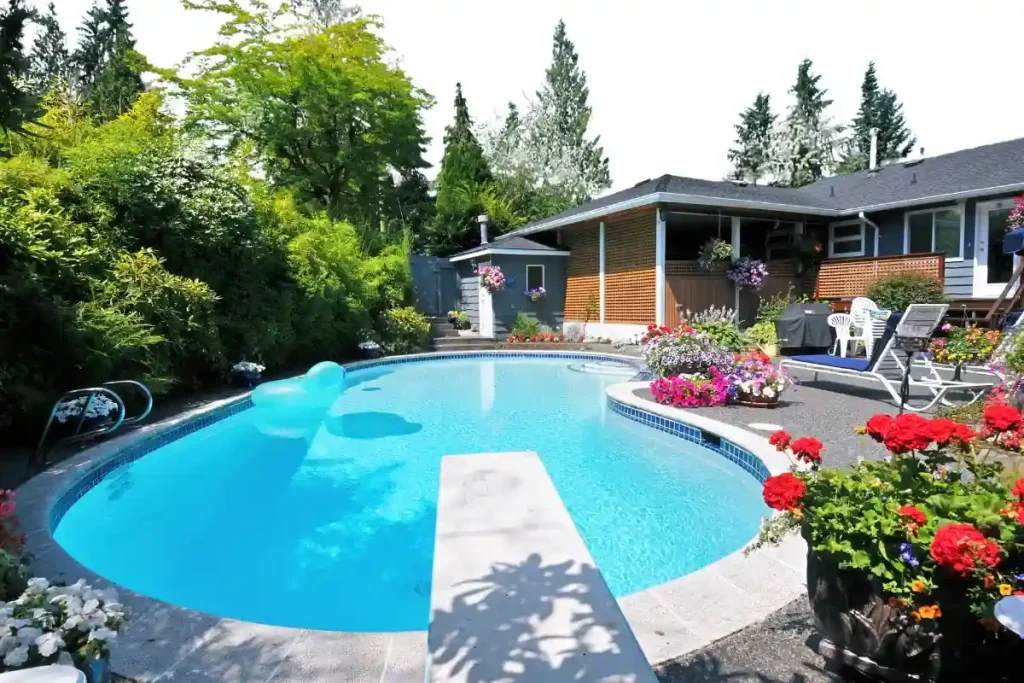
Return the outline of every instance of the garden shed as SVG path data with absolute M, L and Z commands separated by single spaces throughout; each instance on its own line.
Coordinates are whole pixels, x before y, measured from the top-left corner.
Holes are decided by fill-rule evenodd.
M 566 264 L 569 251 L 520 237 L 508 237 L 489 242 L 451 257 L 450 261 L 455 265 L 461 289 L 461 307 L 469 315 L 473 330 L 485 337 L 502 337 L 507 335 L 517 315 L 521 313 L 553 331 L 561 330 L 565 302 Z M 486 266 L 499 268 L 504 279 L 505 287 L 492 293 L 482 286 L 478 270 Z M 532 299 L 527 292 L 534 292 Z

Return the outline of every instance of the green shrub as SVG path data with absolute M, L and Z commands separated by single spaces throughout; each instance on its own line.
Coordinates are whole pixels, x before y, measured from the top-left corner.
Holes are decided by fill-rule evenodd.
M 746 340 L 753 345 L 761 348 L 779 343 L 774 322 L 770 320 L 764 320 L 754 324 L 745 331 Z
M 540 333 L 540 325 L 538 321 L 529 317 L 522 312 L 518 312 L 509 330 L 510 334 L 523 335 L 528 337 Z
M 744 348 L 744 343 L 743 336 L 735 323 L 723 321 L 709 321 L 693 323 L 692 327 L 698 331 L 706 334 L 719 346 L 731 351 L 738 352 Z
M 7 602 L 15 600 L 23 593 L 27 586 L 27 582 L 30 577 L 26 563 L 14 555 L 4 550 L 0 550 L 0 600 Z
M 785 293 L 777 293 L 768 298 L 760 297 L 755 322 L 773 321 L 780 316 L 787 307 L 795 303 L 803 303 L 807 302 L 811 299 L 806 295 L 793 292 L 795 288 L 791 285 Z
M 894 273 L 873 282 L 868 287 L 866 296 L 874 301 L 880 308 L 900 312 L 904 311 L 910 304 L 929 304 L 944 303 L 946 299 L 942 282 L 935 278 L 913 271 L 903 271 Z
M 426 317 L 411 307 L 391 309 L 384 314 L 384 324 L 382 332 L 382 345 L 389 354 L 404 354 L 425 350 L 430 344 L 430 323 Z

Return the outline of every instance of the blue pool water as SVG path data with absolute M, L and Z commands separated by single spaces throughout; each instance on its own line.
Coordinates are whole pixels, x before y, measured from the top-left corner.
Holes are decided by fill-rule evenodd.
M 257 409 L 248 409 L 169 444 L 112 473 L 70 508 L 55 530 L 55 539 L 77 560 L 95 572 L 140 593 L 215 615 L 278 625 L 329 630 L 372 631 L 419 630 L 427 627 L 440 458 L 447 454 L 530 450 L 537 451 L 611 589 L 618 597 L 679 577 L 733 552 L 753 536 L 766 510 L 756 480 L 720 455 L 615 414 L 607 406 L 604 387 L 625 377 L 577 373 L 568 359 L 485 359 L 395 364 L 349 373 L 349 386 L 305 438 L 278 438 L 261 434 Z

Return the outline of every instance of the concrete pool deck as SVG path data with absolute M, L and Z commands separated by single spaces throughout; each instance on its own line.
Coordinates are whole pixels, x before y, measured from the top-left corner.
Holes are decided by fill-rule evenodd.
M 71 582 L 81 577 L 96 586 L 118 588 L 132 618 L 113 649 L 112 666 L 117 673 L 141 681 L 175 681 L 183 683 L 214 681 L 279 682 L 328 680 L 377 681 L 384 683 L 423 682 L 428 647 L 427 632 L 391 633 L 339 633 L 277 627 L 226 619 L 172 605 L 118 587 L 83 567 L 54 542 L 50 528 L 50 513 L 70 484 L 139 441 L 185 426 L 244 400 L 245 396 L 209 405 L 139 429 L 82 452 L 32 479 L 18 489 L 20 514 L 35 575 Z M 794 537 L 778 548 L 762 549 L 745 558 L 740 550 L 685 577 L 618 599 L 619 607 L 648 662 L 653 664 L 679 657 L 762 619 L 805 591 L 803 573 L 805 550 L 802 540 Z M 788 461 L 767 444 L 765 437 L 686 411 L 654 405 L 633 394 L 640 382 L 609 386 L 608 399 L 714 433 L 757 457 L 772 475 L 789 467 Z M 564 354 L 575 358 L 581 355 L 608 358 L 599 354 Z M 460 356 L 451 353 L 420 356 Z M 491 352 L 485 355 L 502 356 L 503 352 Z

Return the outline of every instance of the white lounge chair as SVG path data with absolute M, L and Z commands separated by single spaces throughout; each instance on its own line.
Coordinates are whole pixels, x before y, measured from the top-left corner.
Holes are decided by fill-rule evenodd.
M 894 314 L 888 320 L 883 334 L 874 344 L 873 352 L 870 358 L 847 358 L 826 354 L 817 354 L 788 357 L 781 360 L 779 368 L 800 370 L 814 373 L 814 381 L 818 380 L 819 373 L 879 382 L 896 403 L 900 404 L 900 381 L 888 378 L 881 371 L 881 366 L 888 360 L 897 360 L 897 367 L 906 368 L 894 351 L 895 331 L 900 316 Z M 911 388 L 921 388 L 927 390 L 930 396 L 923 405 L 912 405 L 909 399 L 904 408 L 917 412 L 927 410 L 940 401 L 944 401 L 946 393 L 952 390 L 964 390 L 971 396 L 965 403 L 973 403 L 992 386 L 988 383 L 966 382 L 955 382 L 939 379 L 935 373 L 925 380 L 911 377 L 909 383 Z

